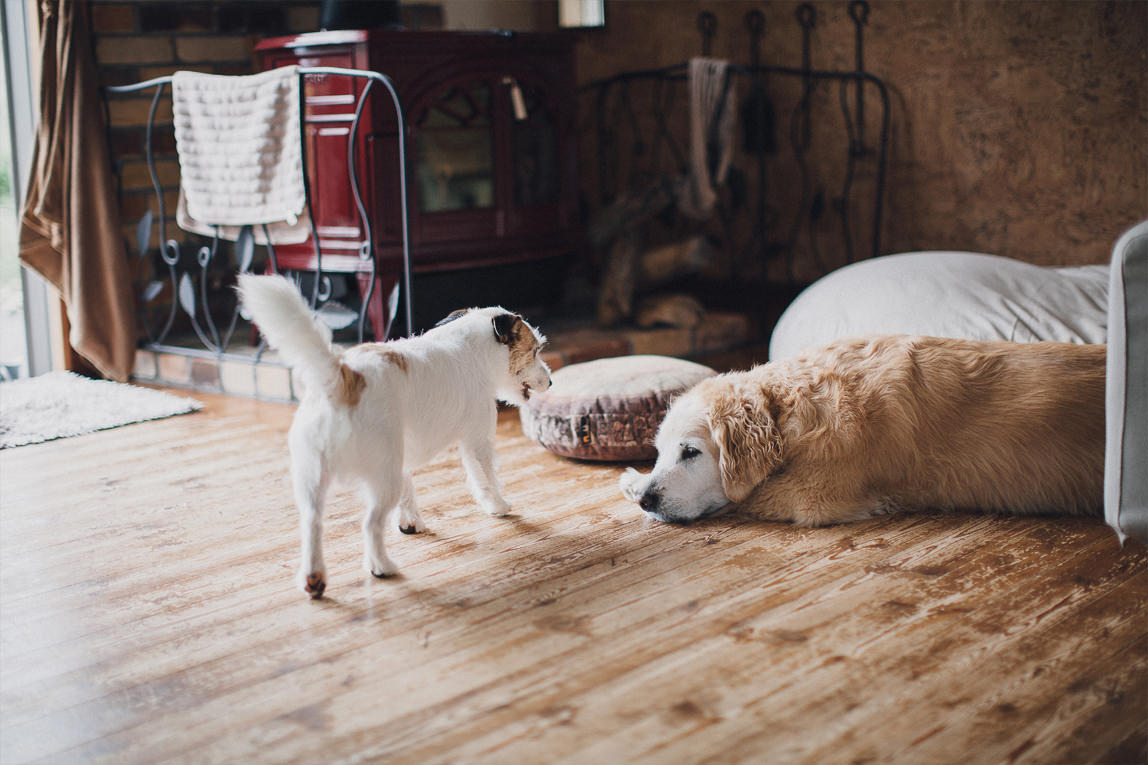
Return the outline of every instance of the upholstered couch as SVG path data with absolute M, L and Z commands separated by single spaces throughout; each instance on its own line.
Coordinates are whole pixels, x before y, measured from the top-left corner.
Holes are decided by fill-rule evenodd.
M 802 349 L 841 337 L 879 333 L 906 333 L 963 338 L 1108 344 L 1105 516 L 1122 539 L 1129 535 L 1148 543 L 1148 224 L 1146 220 L 1125 233 L 1115 246 L 1110 265 L 1058 268 L 1041 267 L 998 256 L 963 252 L 924 252 L 885 256 L 851 265 L 827 275 L 806 289 L 782 315 L 770 340 L 770 359 L 789 357 Z

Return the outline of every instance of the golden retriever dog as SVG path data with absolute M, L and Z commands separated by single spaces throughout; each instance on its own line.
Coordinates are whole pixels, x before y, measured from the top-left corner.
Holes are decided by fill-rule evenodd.
M 734 507 L 751 516 L 809 526 L 840 523 L 903 509 L 978 510 L 1012 513 L 1101 514 L 1104 462 L 1105 345 L 988 342 L 901 335 L 841 340 L 799 356 L 705 380 L 673 402 L 657 434 L 658 461 L 648 476 L 631 469 L 621 479 L 623 493 L 656 520 L 682 523 Z

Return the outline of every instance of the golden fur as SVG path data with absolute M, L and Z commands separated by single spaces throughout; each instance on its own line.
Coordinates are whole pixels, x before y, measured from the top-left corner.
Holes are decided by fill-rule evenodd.
M 806 525 L 838 523 L 898 509 L 974 509 L 1015 513 L 1099 514 L 1102 510 L 1105 419 L 1105 346 L 1050 343 L 981 342 L 914 336 L 893 335 L 839 341 L 796 357 L 705 380 L 673 404 L 686 412 L 685 418 L 667 414 L 667 424 L 681 433 L 659 434 L 659 450 L 693 436 L 713 440 L 724 497 L 748 514 Z M 632 498 L 652 491 L 665 492 L 671 467 L 655 470 L 645 490 L 631 489 Z M 689 520 L 680 512 L 670 520 Z M 674 507 L 672 496 L 661 507 Z

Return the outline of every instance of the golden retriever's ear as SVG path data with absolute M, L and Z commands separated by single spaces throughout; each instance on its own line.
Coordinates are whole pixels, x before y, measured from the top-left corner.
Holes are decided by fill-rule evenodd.
M 713 397 L 708 412 L 708 425 L 713 439 L 719 449 L 719 465 L 724 493 L 733 502 L 740 502 L 781 463 L 781 438 L 773 417 L 767 392 L 757 386 L 731 387 Z

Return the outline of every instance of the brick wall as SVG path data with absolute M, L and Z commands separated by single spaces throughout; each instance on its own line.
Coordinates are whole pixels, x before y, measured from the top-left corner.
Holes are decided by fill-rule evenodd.
M 320 4 L 318 0 L 286 0 L 271 2 L 202 2 L 90 0 L 93 47 L 102 85 L 123 85 L 186 70 L 229 75 L 249 74 L 258 70 L 252 50 L 255 42 L 266 37 L 317 30 Z M 109 99 L 109 138 L 113 157 L 121 177 L 121 213 L 130 252 L 135 254 L 135 225 L 150 207 L 157 214 L 154 192 L 145 161 L 145 128 L 154 90 L 135 96 L 116 96 Z M 173 220 L 178 188 L 178 170 L 170 114 L 170 97 L 160 100 L 152 143 L 158 179 L 163 190 L 168 219 Z M 153 232 L 152 247 L 158 246 L 158 230 Z M 169 225 L 168 237 L 179 234 Z

